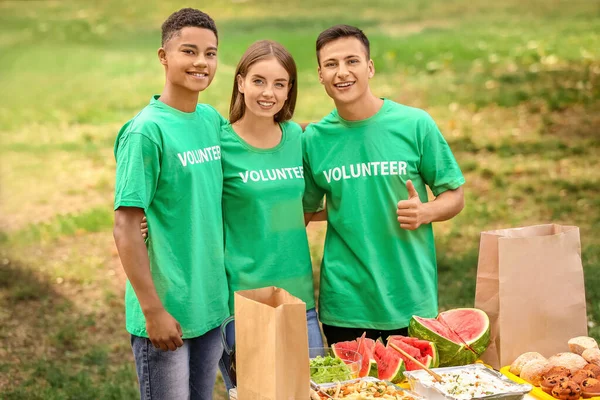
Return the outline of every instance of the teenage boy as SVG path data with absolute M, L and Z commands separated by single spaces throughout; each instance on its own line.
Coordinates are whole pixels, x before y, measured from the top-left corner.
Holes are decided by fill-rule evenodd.
M 198 94 L 210 85 L 217 67 L 217 31 L 214 21 L 206 14 L 195 9 L 185 8 L 171 15 L 162 26 L 162 45 L 158 52 L 158 57 L 165 70 L 166 81 L 161 95 L 153 97 L 148 105 L 121 129 L 115 143 L 115 156 L 117 160 L 114 237 L 128 281 L 126 289 L 126 328 L 130 334 L 139 382 L 141 399 L 211 399 L 218 362 L 223 351 L 218 326 L 228 315 L 228 291 L 223 260 L 223 243 L 221 202 L 222 176 L 219 135 L 222 118 L 212 107 L 198 103 Z M 144 212 L 152 231 L 146 246 L 139 231 Z
M 392 334 L 407 334 L 407 327 L 411 316 L 433 317 L 437 316 L 437 271 L 432 222 L 447 220 L 458 214 L 464 206 L 462 185 L 465 181 L 449 147 L 433 120 L 426 112 L 377 97 L 370 91 L 369 80 L 375 73 L 368 39 L 360 29 L 340 24 L 319 34 L 316 45 L 319 78 L 327 93 L 334 101 L 336 109 L 319 122 L 308 126 L 304 135 L 305 189 L 304 207 L 309 219 L 311 213 L 317 211 L 324 195 L 327 199 L 328 223 L 321 273 L 319 314 L 328 343 L 356 339 L 366 330 L 368 337 L 385 339 Z M 427 203 L 426 184 L 437 198 Z

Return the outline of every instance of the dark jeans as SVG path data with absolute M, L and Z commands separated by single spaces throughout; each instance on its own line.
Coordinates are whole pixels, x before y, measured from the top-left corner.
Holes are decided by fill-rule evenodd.
M 177 399 L 204 400 L 212 399 L 213 392 L 219 359 L 223 352 L 223 346 L 221 341 L 219 328 L 215 328 L 201 336 L 183 340 L 183 346 L 174 351 L 165 351 L 154 348 L 149 339 L 131 335 L 131 343 L 135 361 L 139 384 L 141 400 L 173 400 Z
M 408 336 L 408 327 L 391 330 L 382 330 L 362 328 L 354 328 L 340 327 L 322 324 L 323 331 L 329 345 L 339 342 L 347 341 L 351 341 L 361 337 L 364 332 L 366 332 L 366 337 L 375 340 L 380 337 L 383 339 L 384 343 L 387 343 L 387 338 L 392 335 L 399 335 Z

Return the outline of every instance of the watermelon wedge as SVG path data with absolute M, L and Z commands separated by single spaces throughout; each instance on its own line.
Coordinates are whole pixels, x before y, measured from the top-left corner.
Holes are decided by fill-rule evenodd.
M 469 364 L 475 362 L 486 349 L 490 341 L 490 325 L 488 316 L 481 310 L 473 308 L 460 308 L 440 313 L 437 318 L 430 319 L 413 316 L 409 324 L 409 336 L 433 342 L 437 349 L 439 356 L 439 366 L 453 366 Z
M 339 342 L 332 345 L 332 350 L 335 356 L 343 360 L 348 359 L 344 355 L 347 350 L 358 352 L 362 357 L 361 368 L 358 377 L 364 377 L 368 376 L 377 377 L 378 367 L 373 355 L 375 347 L 375 341 L 368 338 L 363 338 L 359 350 L 359 339 L 345 342 Z
M 434 368 L 438 366 L 438 356 L 437 349 L 434 343 L 424 340 L 399 335 L 396 335 L 388 337 L 388 347 L 390 342 L 392 343 L 400 348 L 420 362 L 428 368 Z M 399 354 L 404 361 L 406 366 L 406 370 L 409 371 L 420 369 L 418 365 L 401 354 Z
M 378 379 L 385 380 L 395 383 L 401 383 L 404 379 L 403 373 L 405 370 L 405 365 L 404 361 L 400 356 L 398 352 L 383 345 L 380 341 L 376 341 L 374 355 L 378 369 Z

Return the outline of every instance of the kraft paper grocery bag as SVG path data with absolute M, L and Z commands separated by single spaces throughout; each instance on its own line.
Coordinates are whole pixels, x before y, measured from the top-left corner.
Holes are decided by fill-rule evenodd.
M 488 314 L 491 325 L 491 344 L 482 356 L 482 360 L 496 369 L 512 363 L 521 353 L 535 351 L 547 357 L 568 350 L 567 342 L 570 338 L 587 334 L 587 316 L 579 231 L 578 227 L 550 224 L 518 228 L 489 231 L 481 233 L 477 276 L 475 306 Z
M 234 298 L 235 305 L 236 345 L 237 396 L 238 400 L 286 400 L 309 399 L 310 381 L 306 304 L 283 289 L 272 287 L 235 292 Z

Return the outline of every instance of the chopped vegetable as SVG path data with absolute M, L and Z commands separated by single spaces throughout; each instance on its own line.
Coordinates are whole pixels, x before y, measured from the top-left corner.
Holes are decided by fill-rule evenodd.
M 350 369 L 341 359 L 328 356 L 324 357 L 318 356 L 310 360 L 310 375 L 312 380 L 316 383 L 328 383 L 342 381 L 352 379 L 352 374 Z

